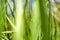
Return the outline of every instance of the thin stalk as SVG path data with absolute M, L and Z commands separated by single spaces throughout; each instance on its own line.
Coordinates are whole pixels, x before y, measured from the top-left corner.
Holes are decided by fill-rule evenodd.
M 31 18 L 31 25 L 30 23 L 31 28 L 30 26 L 31 30 L 31 39 L 29 40 L 41 40 L 41 18 L 40 11 L 39 0 L 35 0 L 34 3 L 33 11 L 31 15 L 32 20 Z
M 6 17 L 10 24 L 13 28 L 15 30 L 16 30 L 15 26 L 6 14 Z
M 23 12 L 22 4 L 22 0 L 17 0 L 16 9 L 16 28 L 15 32 L 16 30 L 15 35 L 16 35 L 15 39 L 12 40 L 23 40 L 23 34 L 22 36 L 23 33 L 24 25 Z
M 50 29 L 49 22 L 49 18 L 47 14 L 47 4 L 46 4 L 48 0 L 39 0 L 40 4 L 40 8 L 41 18 L 41 23 L 42 35 L 42 40 L 50 40 Z M 48 13 L 49 15 L 49 12 Z
M 4 0 L 0 0 L 1 4 L 0 5 L 0 40 L 2 40 L 2 33 L 4 30 L 5 25 L 4 21 L 6 20 L 4 20 L 5 14 L 4 16 L 5 12 L 5 4 L 6 4 Z

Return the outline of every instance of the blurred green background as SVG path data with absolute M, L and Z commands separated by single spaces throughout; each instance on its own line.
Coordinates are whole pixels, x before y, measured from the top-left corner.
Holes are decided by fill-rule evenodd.
M 58 0 L 0 0 L 0 40 L 60 40 L 60 1 Z

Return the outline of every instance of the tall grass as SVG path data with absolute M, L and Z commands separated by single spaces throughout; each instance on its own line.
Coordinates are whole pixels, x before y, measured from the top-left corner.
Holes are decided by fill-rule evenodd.
M 52 15 L 52 13 L 53 13 L 51 9 L 51 7 L 50 0 L 34 0 L 33 8 L 32 5 L 32 0 L 28 1 L 30 0 L 24 0 L 24 5 L 22 8 L 22 0 L 17 0 L 17 2 L 15 5 L 15 0 L 12 0 L 13 5 L 11 9 L 11 7 L 8 1 L 9 0 L 0 0 L 0 40 L 4 39 L 5 40 L 59 40 L 59 37 L 56 35 L 59 35 L 60 26 L 59 28 L 60 25 L 58 24 L 60 24 L 58 20 L 57 21 L 56 16 L 59 16 L 57 14 L 55 15 L 56 14 Z M 11 13 L 6 10 L 8 10 L 8 6 L 9 8 L 11 12 Z
M 47 1 L 49 0 L 40 0 L 40 7 L 41 19 L 41 23 L 42 35 L 42 40 L 50 40 L 50 28 L 49 21 L 49 17 L 47 15 Z M 49 12 L 48 13 L 49 15 Z
M 41 16 L 40 11 L 39 0 L 35 0 L 37 1 L 34 1 L 34 5 L 32 14 L 31 15 L 31 19 L 32 17 L 31 21 L 30 25 L 31 23 L 31 25 L 30 29 L 31 27 L 31 40 L 41 40 Z

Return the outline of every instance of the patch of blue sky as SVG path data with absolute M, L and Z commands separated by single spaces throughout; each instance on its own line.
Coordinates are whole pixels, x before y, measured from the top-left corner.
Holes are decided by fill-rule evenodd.
M 8 3 L 11 4 L 12 0 L 8 0 Z
M 8 0 L 8 2 L 10 5 L 11 7 L 11 4 L 12 0 Z M 24 6 L 24 1 L 26 0 L 22 0 L 22 6 Z M 34 0 L 32 0 L 32 8 L 34 4 Z M 15 1 L 15 6 L 17 4 L 17 0 L 13 0 Z
M 60 0 L 55 0 L 55 2 L 60 3 Z
M 12 0 L 8 0 L 9 5 L 12 6 L 11 3 L 12 5 Z M 24 2 L 25 0 L 20 1 L 22 2 L 22 10 L 24 6 Z M 34 6 L 34 0 L 32 0 L 32 4 L 31 2 L 32 5 L 32 9 Z M 16 0 L 14 0 L 15 4 L 16 5 L 18 1 Z M 8 11 L 11 15 L 11 12 L 9 8 L 8 7 L 9 11 Z
M 11 15 L 11 11 L 8 5 L 7 10 L 8 14 Z M 8 0 L 8 2 L 10 6 L 11 8 L 12 6 L 12 0 Z
M 34 6 L 34 0 L 32 0 L 32 10 Z

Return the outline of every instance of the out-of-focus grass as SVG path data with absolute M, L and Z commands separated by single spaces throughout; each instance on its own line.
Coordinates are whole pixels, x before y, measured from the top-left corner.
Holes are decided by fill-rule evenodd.
M 5 35 L 5 39 L 8 40 L 8 39 L 15 40 L 59 40 L 59 38 L 60 36 L 57 35 L 60 35 L 59 32 L 60 32 L 59 29 L 60 31 L 60 26 L 59 28 L 60 24 L 58 20 L 57 20 L 55 16 L 59 17 L 58 16 L 58 14 L 51 15 L 52 14 L 51 10 L 49 10 L 51 5 L 49 3 L 48 6 L 47 8 L 47 3 L 48 3 L 50 2 L 47 0 L 34 0 L 34 3 L 33 8 L 31 8 L 32 4 L 32 0 L 30 0 L 30 2 L 31 4 L 28 3 L 28 0 L 25 0 L 25 3 L 23 9 L 22 6 L 22 2 L 21 1 L 23 0 L 17 0 L 17 2 L 16 6 L 14 0 L 12 1 L 13 3 L 13 7 L 12 5 L 13 9 L 13 11 L 11 8 L 8 3 L 8 0 L 0 0 L 0 4 L 1 2 L 0 7 L 0 40 L 1 40 L 2 37 L 2 33 L 6 33 L 4 34 L 3 35 Z M 8 5 L 11 11 L 11 16 L 7 11 L 7 9 Z M 50 14 L 49 13 L 50 11 Z M 11 35 L 13 36 L 10 36 Z
M 42 36 L 42 40 L 50 40 L 50 26 L 49 23 L 50 25 L 49 21 L 49 17 L 48 18 L 47 14 L 48 13 L 48 14 L 49 16 L 49 13 L 48 11 L 47 13 L 47 1 L 49 0 L 41 0 L 39 1 L 40 3 L 40 7 L 41 19 L 41 24 Z

